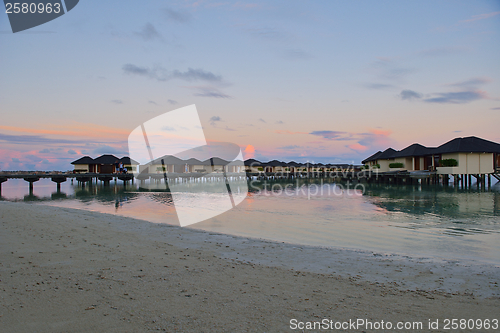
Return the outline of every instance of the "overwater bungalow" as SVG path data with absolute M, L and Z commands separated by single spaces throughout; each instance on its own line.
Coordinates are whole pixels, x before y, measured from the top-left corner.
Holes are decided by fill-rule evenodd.
M 119 158 L 113 155 L 108 154 L 102 155 L 94 159 L 88 156 L 82 157 L 70 163 L 74 165 L 74 173 L 90 173 L 111 174 L 117 172 L 115 164 L 118 163 L 122 163 L 129 172 L 133 172 L 139 163 L 128 157 Z
M 367 168 L 381 172 L 396 171 L 434 171 L 438 174 L 451 175 L 468 174 L 481 175 L 492 174 L 500 172 L 500 144 L 480 138 L 472 136 L 473 137 L 456 138 L 437 147 L 426 147 L 420 144 L 416 143 L 409 146 L 400 151 L 389 148 L 382 152 L 380 151 L 361 161 Z

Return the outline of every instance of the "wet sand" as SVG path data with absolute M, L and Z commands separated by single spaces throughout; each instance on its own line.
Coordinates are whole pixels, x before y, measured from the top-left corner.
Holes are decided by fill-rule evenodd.
M 444 318 L 500 319 L 499 268 L 489 265 L 476 265 L 348 250 L 307 247 L 210 233 L 87 211 L 0 201 L 0 328 L 10 332 L 145 332 L 149 331 L 186 332 L 277 332 L 290 331 L 290 320 L 310 322 L 326 319 L 341 322 L 360 319 L 373 322 L 423 322 L 423 331 L 428 331 L 428 320 L 441 322 L 438 331 L 443 331 Z M 372 331 L 364 327 L 337 331 Z

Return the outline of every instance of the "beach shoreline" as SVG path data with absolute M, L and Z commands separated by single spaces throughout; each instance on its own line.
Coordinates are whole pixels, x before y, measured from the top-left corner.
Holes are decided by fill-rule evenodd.
M 128 331 L 137 332 L 153 330 L 197 332 L 290 331 L 290 319 L 310 321 L 326 318 L 344 320 L 362 318 L 390 321 L 423 321 L 448 318 L 494 318 L 500 305 L 500 293 L 498 285 L 499 268 L 494 265 L 463 263 L 426 258 L 415 258 L 343 249 L 313 247 L 246 238 L 160 224 L 113 215 L 82 210 L 21 203 L 0 202 L 1 244 L 0 281 L 3 305 L 0 315 L 0 324 L 12 331 L 36 330 L 42 332 Z

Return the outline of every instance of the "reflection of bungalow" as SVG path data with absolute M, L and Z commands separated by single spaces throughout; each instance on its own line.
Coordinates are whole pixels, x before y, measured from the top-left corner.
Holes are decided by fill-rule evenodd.
M 379 168 L 379 171 L 384 172 L 398 170 L 416 171 L 421 170 L 434 170 L 439 174 L 488 174 L 500 171 L 500 144 L 479 138 L 475 137 L 468 137 L 464 138 L 456 138 L 436 148 L 432 147 L 426 147 L 415 143 L 400 151 L 389 148 L 383 152 L 378 152 L 367 158 L 362 163 L 372 168 Z

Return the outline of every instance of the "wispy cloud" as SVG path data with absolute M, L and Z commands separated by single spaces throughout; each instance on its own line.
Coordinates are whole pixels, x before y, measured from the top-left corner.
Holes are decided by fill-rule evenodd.
M 308 134 L 310 133 L 304 132 L 295 131 L 283 130 L 275 130 L 274 133 L 279 134 L 295 135 L 298 134 Z
M 494 107 L 496 108 L 491 108 L 491 110 L 500 110 L 500 107 Z
M 292 60 L 307 60 L 312 58 L 311 54 L 301 49 L 297 48 L 293 49 L 287 49 L 283 52 L 283 56 L 285 59 Z
M 279 124 L 280 125 L 285 124 L 283 121 L 279 120 L 275 122 L 275 124 Z
M 185 11 L 173 10 L 175 9 L 170 8 L 166 8 L 162 10 L 165 17 L 166 17 L 168 21 L 178 23 L 186 23 L 190 21 L 192 17 L 190 13 Z
M 279 42 L 291 41 L 292 37 L 291 35 L 274 27 L 265 26 L 265 27 L 247 28 L 246 31 L 252 36 L 266 41 Z
M 92 150 L 92 153 L 95 154 L 109 154 L 120 155 L 124 155 L 128 154 L 128 151 L 125 149 L 115 148 L 117 147 L 112 147 L 108 145 L 102 145 Z
M 402 90 L 399 96 L 403 100 L 411 100 L 420 99 L 424 96 L 423 95 L 414 91 L 410 90 Z
M 378 57 L 376 61 L 372 62 L 370 66 L 370 71 L 379 79 L 388 81 L 392 83 L 398 83 L 404 81 L 408 75 L 415 72 L 415 69 L 403 66 L 400 59 L 395 58 L 383 57 Z
M 169 104 L 174 105 L 178 104 L 178 102 L 174 100 L 170 99 L 167 100 L 167 101 Z
M 448 46 L 446 47 L 440 47 L 428 49 L 426 49 L 418 53 L 420 54 L 427 57 L 433 57 L 446 56 L 463 53 L 467 51 L 467 49 L 463 47 Z
M 188 68 L 188 70 L 183 72 L 178 70 L 168 70 L 160 66 L 152 68 L 146 67 L 142 67 L 132 64 L 126 64 L 122 66 L 122 70 L 127 74 L 147 77 L 161 81 L 166 81 L 176 79 L 187 81 L 197 81 L 220 82 L 222 81 L 222 76 L 213 73 L 202 69 L 198 69 Z
M 267 123 L 266 122 L 264 119 L 260 118 L 259 117 L 258 121 L 263 123 Z
M 2 141 L 14 144 L 72 144 L 81 143 L 77 140 L 72 140 L 60 138 L 54 139 L 56 138 L 49 138 L 37 135 L 14 135 L 4 134 L 0 133 L 0 141 Z
M 482 85 L 489 83 L 494 81 L 491 78 L 487 77 L 479 77 L 475 78 L 472 78 L 468 80 L 460 82 L 449 84 L 447 85 L 450 86 L 464 88 L 475 88 Z
M 157 39 L 159 40 L 163 40 L 163 38 L 161 34 L 157 31 L 153 24 L 152 24 L 148 22 L 139 32 L 135 32 L 135 34 L 145 41 L 149 41 Z
M 158 105 L 155 101 L 150 100 L 149 99 L 148 104 Z
M 437 96 L 435 97 L 424 99 L 424 102 L 431 103 L 440 103 L 459 104 L 463 104 L 482 99 L 488 98 L 486 93 L 482 91 L 463 91 L 461 92 L 456 92 L 440 93 L 432 94 Z
M 486 13 L 472 16 L 471 18 L 464 20 L 460 21 L 460 23 L 471 23 L 476 21 L 481 20 L 487 19 L 498 15 L 500 14 L 500 10 L 496 12 Z
M 325 131 L 314 131 L 309 133 L 309 134 L 322 137 L 325 139 L 330 140 L 343 140 L 350 139 L 350 138 L 345 136 L 349 134 L 347 132 L 339 131 L 323 130 Z
M 304 148 L 302 146 L 294 145 L 287 145 L 289 146 L 277 147 L 276 149 L 288 150 L 292 150 Z
M 221 122 L 222 121 L 221 117 L 217 116 L 212 116 L 210 119 L 210 123 L 212 126 L 216 126 L 217 121 L 218 122 Z
M 192 94 L 195 95 L 193 96 L 218 98 L 229 99 L 232 97 L 222 92 L 218 89 L 214 87 L 192 87 L 197 89 L 198 91 L 199 92 Z
M 395 86 L 391 84 L 373 83 L 367 83 L 363 85 L 365 88 L 377 90 L 391 89 L 395 87 Z
M 111 100 L 112 103 L 117 104 L 123 104 L 123 102 L 124 101 L 120 100 L 114 99 L 116 100 Z

